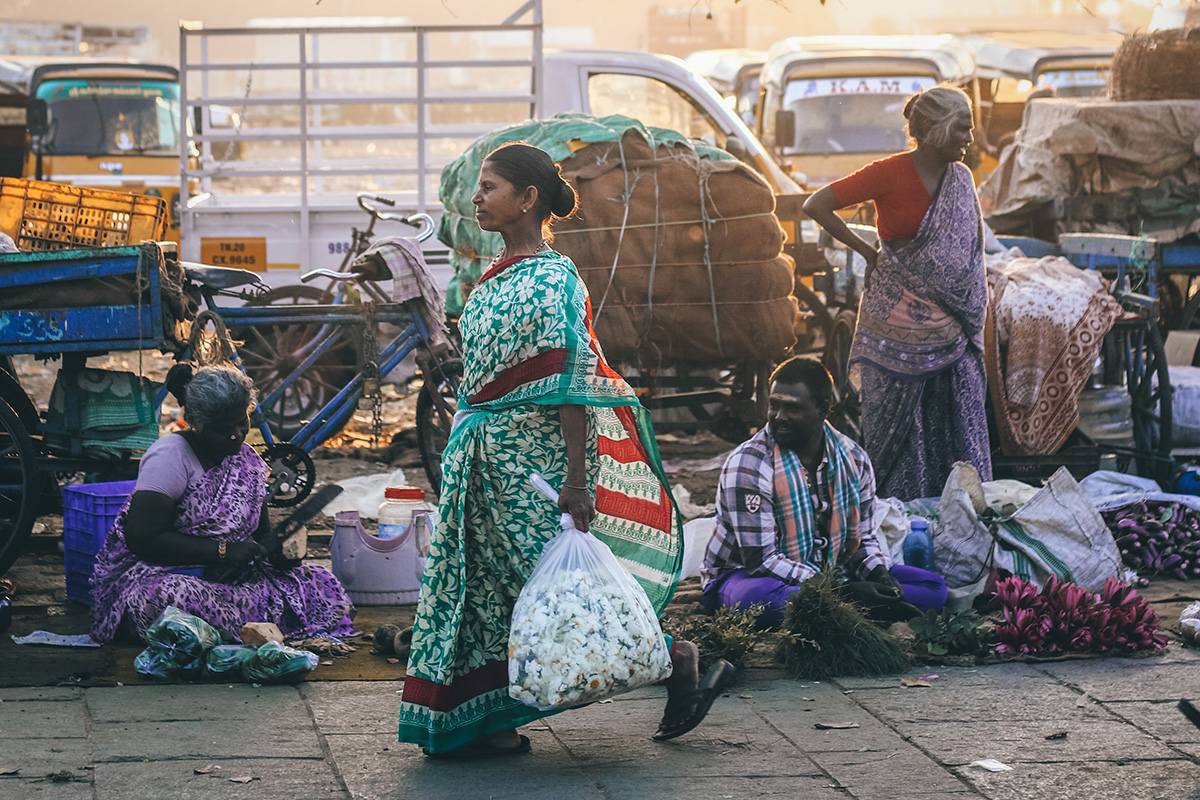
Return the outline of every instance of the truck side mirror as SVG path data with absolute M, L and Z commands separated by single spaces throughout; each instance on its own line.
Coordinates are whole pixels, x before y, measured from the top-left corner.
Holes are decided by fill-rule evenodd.
M 40 137 L 45 135 L 49 129 L 48 107 L 46 100 L 39 98 L 31 98 L 27 101 L 26 110 L 26 125 L 31 137 Z
M 796 134 L 796 122 L 795 111 L 791 110 L 781 109 L 775 112 L 775 129 L 774 136 L 777 147 L 789 147 L 794 146 Z
M 724 149 L 732 156 L 745 163 L 755 166 L 754 159 L 746 144 L 740 137 L 734 136 L 728 136 L 726 140 Z

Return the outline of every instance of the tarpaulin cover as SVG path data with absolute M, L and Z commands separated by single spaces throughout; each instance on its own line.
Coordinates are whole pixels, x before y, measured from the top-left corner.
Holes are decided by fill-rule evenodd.
M 1023 125 L 1013 146 L 1004 151 L 997 169 L 978 191 L 987 217 L 994 218 L 1031 212 L 1058 198 L 1126 194 L 1132 197 L 1139 219 L 1132 222 L 1140 229 L 1113 232 L 1152 234 L 1161 241 L 1172 241 L 1200 228 L 1200 216 L 1192 206 L 1190 215 L 1179 216 L 1180 204 L 1194 203 L 1200 191 L 1200 101 L 1181 100 L 1126 102 L 1080 99 L 1040 99 L 1027 103 Z
M 575 217 L 555 224 L 555 248 L 573 259 L 591 293 L 597 334 L 610 359 L 651 367 L 668 364 L 719 365 L 746 360 L 778 361 L 794 343 L 793 267 L 782 253 L 783 232 L 774 213 L 773 190 L 751 167 L 710 145 L 672 131 L 647 127 L 623 116 L 596 118 L 570 111 L 548 119 L 510 127 L 479 140 L 443 171 L 440 196 L 445 208 L 438 237 L 452 249 L 456 272 L 448 293 L 447 308 L 451 314 L 461 309 L 463 285 L 470 287 L 502 245 L 499 235 L 479 230 L 471 202 L 484 156 L 503 142 L 522 140 L 543 148 L 561 164 L 563 173 L 580 194 L 580 208 Z

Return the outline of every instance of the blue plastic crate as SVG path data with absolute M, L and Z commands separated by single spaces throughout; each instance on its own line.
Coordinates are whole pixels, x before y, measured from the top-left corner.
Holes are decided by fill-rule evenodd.
M 62 487 L 64 514 L 64 542 L 66 547 L 81 553 L 95 554 L 99 549 L 107 532 L 112 526 L 123 504 L 133 491 L 136 481 L 72 485 Z
M 125 501 L 133 491 L 136 481 L 127 481 L 91 484 L 70 485 L 62 487 L 67 598 L 90 605 L 89 579 L 92 573 L 95 556 Z
M 90 562 L 86 572 L 68 568 L 65 573 L 66 579 L 66 594 L 69 599 L 91 606 L 90 585 L 89 583 L 92 571 Z

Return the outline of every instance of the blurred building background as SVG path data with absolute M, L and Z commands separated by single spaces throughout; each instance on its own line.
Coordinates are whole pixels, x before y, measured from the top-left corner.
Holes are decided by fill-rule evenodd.
M 925 0 L 917 5 L 880 0 L 762 0 L 607 0 L 599 5 L 572 0 L 544 0 L 547 47 L 592 47 L 646 50 L 682 56 L 697 50 L 725 47 L 765 48 L 785 35 L 931 33 L 1033 28 L 1082 32 L 1113 29 L 1127 32 L 1146 28 L 1156 4 L 1150 0 L 978 0 L 970 5 L 973 16 L 965 16 L 962 0 Z M 98 3 L 93 0 L 6 0 L 0 23 L 0 48 L 37 47 L 29 21 L 64 23 L 68 29 L 58 33 L 59 44 L 76 35 L 76 45 L 87 51 L 175 63 L 178 50 L 178 24 L 181 17 L 202 21 L 206 27 L 244 26 L 254 19 L 278 17 L 301 23 L 313 18 L 325 19 L 375 17 L 390 23 L 439 24 L 498 22 L 519 4 L 519 0 L 299 0 L 205 0 L 201 2 L 154 3 L 126 0 Z

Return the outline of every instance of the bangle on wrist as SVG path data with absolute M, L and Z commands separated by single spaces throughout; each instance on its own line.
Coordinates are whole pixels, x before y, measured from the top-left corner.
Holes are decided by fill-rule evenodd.
M 219 541 L 217 550 L 219 562 L 223 562 L 226 560 L 227 550 L 227 543 L 224 541 Z
M 580 490 L 591 493 L 591 490 L 589 487 L 582 485 L 574 485 L 563 483 L 563 488 Z

